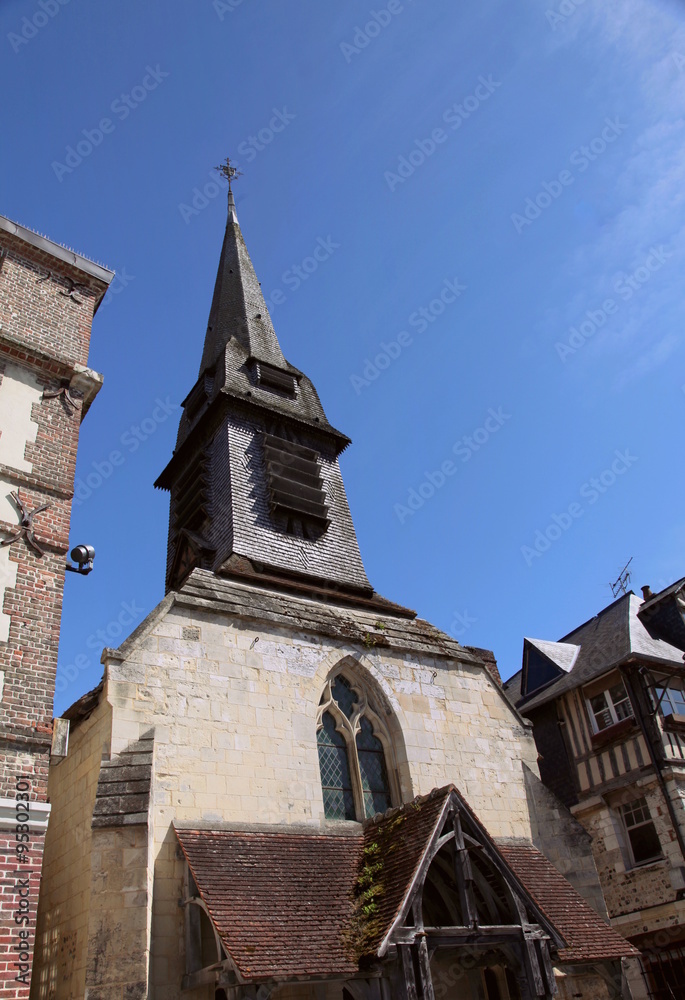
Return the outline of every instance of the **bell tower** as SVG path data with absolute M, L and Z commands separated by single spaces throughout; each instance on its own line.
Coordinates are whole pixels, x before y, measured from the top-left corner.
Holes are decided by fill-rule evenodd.
M 197 381 L 185 398 L 174 455 L 155 484 L 171 493 L 166 590 L 178 588 L 193 568 L 200 567 L 218 574 L 291 585 L 294 589 L 345 594 L 363 599 L 374 595 L 363 566 L 337 458 L 351 440 L 329 423 L 312 382 L 284 358 L 238 222 L 232 188 L 237 172 L 228 159 L 219 169 L 229 180 L 227 221 Z

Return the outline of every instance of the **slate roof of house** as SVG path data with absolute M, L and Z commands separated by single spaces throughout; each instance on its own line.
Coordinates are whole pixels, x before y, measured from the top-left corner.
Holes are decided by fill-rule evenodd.
M 526 641 L 541 652 L 557 666 L 562 670 L 568 674 L 574 665 L 580 650 L 579 646 L 565 642 L 554 642 L 527 638 Z
M 560 639 L 558 643 L 566 643 L 580 647 L 572 669 L 530 697 L 521 698 L 522 670 L 504 683 L 504 691 L 513 705 L 526 712 L 553 700 L 563 693 L 585 684 L 632 657 L 640 657 L 651 662 L 674 666 L 683 666 L 683 651 L 659 638 L 653 636 L 638 615 L 644 602 L 630 591 L 618 599 L 593 618 Z
M 460 796 L 454 786 L 448 786 L 364 824 L 363 830 L 354 823 L 348 833 L 268 828 L 211 830 L 176 828 L 176 834 L 200 893 L 227 952 L 243 980 L 285 979 L 312 976 L 351 976 L 360 968 L 355 952 L 355 891 L 360 872 L 382 858 L 381 873 L 375 876 L 377 910 L 369 933 L 364 938 L 364 955 L 382 954 L 383 943 L 411 896 L 413 883 L 431 841 L 440 833 L 443 813 L 450 796 Z M 533 847 L 498 848 L 510 870 L 566 944 L 561 961 L 594 962 L 635 954 L 636 950 L 600 919 L 553 867 Z
M 645 601 L 640 610 L 641 615 L 648 613 L 654 606 L 675 595 L 680 591 L 685 589 L 685 577 L 678 580 L 668 587 L 657 593 L 652 595 L 649 599 Z

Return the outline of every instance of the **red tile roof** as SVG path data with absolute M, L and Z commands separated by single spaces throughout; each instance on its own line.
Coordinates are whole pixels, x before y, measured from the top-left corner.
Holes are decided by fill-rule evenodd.
M 481 826 L 454 786 L 448 786 L 365 824 L 362 831 L 327 833 L 268 828 L 245 831 L 175 830 L 200 893 L 227 952 L 243 980 L 285 979 L 302 977 L 351 976 L 359 970 L 358 956 L 378 955 L 384 941 L 412 894 L 412 885 L 431 842 L 441 833 L 441 818 L 449 799 L 455 796 L 464 816 Z M 488 838 L 489 849 L 498 852 L 544 916 L 568 946 L 559 953 L 561 962 L 584 962 L 610 960 L 638 952 L 599 917 L 542 854 L 530 846 L 498 847 Z M 360 904 L 368 914 L 362 918 Z
M 178 838 L 200 892 L 226 950 L 244 980 L 356 973 L 359 965 L 346 952 L 343 944 L 345 928 L 353 914 L 352 890 L 362 845 L 361 835 L 323 835 L 304 833 L 176 830 Z
M 377 911 L 367 939 L 367 953 L 375 953 L 390 930 L 404 903 L 432 837 L 446 802 L 452 791 L 452 786 L 448 786 L 364 825 L 364 855 L 361 863 L 373 866 L 375 856 L 382 860 L 382 867 L 374 881 L 380 890 L 376 897 Z
M 560 933 L 568 946 L 559 953 L 561 962 L 574 963 L 614 959 L 640 954 L 635 948 L 613 929 L 588 905 L 571 885 L 545 857 L 532 846 L 500 846 L 500 851 L 509 866 L 553 925 Z

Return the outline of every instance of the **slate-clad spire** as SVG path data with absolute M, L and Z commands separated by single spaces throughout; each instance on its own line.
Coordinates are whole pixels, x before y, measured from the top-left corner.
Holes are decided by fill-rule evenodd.
M 196 565 L 222 576 L 252 577 L 273 584 L 279 582 L 317 592 L 345 594 L 357 600 L 376 601 L 363 566 L 338 462 L 338 456 L 350 439 L 330 425 L 312 382 L 284 358 L 239 226 L 230 182 L 237 173 L 228 161 L 220 170 L 229 180 L 228 215 L 198 380 L 184 401 L 175 454 L 155 484 L 172 492 L 166 586 L 177 588 Z
M 229 181 L 228 216 L 200 368 L 200 375 L 213 365 L 233 336 L 240 342 L 250 356 L 279 367 L 287 367 L 270 318 L 267 307 L 239 226 L 233 193 Z

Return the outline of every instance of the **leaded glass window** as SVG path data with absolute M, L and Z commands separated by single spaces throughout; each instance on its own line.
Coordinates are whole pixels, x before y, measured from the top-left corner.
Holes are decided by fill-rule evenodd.
M 339 675 L 334 681 L 331 688 L 332 695 L 339 708 L 349 720 L 352 716 L 352 710 L 354 705 L 357 700 L 357 697 L 350 684 L 343 676 Z
M 335 719 L 327 711 L 323 716 L 317 739 L 324 803 L 325 816 L 329 819 L 356 819 L 346 741 L 343 735 L 336 730 Z
M 377 813 L 385 812 L 390 806 L 389 787 L 384 751 L 382 744 L 373 733 L 373 728 L 367 718 L 361 718 L 360 729 L 357 734 L 356 741 L 364 801 L 365 816 L 370 818 Z
M 320 702 L 318 733 L 317 737 L 325 815 L 327 819 L 339 819 L 362 820 L 385 811 L 394 804 L 387 758 L 390 742 L 380 716 L 373 709 L 362 685 L 339 673 L 326 687 Z

